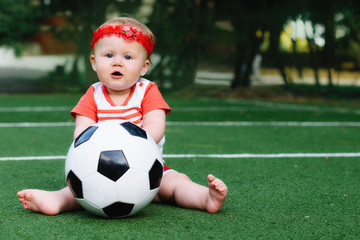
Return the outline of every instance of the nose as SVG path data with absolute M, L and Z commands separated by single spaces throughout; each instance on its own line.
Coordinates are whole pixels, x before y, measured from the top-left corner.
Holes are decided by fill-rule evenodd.
M 115 66 L 122 66 L 122 58 L 120 57 L 113 57 L 112 60 L 112 65 Z

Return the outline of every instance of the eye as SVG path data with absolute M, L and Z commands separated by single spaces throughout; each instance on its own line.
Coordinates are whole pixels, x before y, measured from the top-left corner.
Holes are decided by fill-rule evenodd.
M 114 55 L 109 53 L 105 55 L 105 57 L 110 58 L 114 57 L 112 56 Z
M 126 56 L 125 54 L 124 59 L 129 60 L 131 59 L 131 56 L 127 55 Z

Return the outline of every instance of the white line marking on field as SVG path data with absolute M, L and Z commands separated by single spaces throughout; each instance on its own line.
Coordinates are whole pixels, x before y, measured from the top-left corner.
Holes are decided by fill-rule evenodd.
M 228 159 L 233 158 L 231 159 L 254 158 L 308 158 L 331 157 L 360 157 L 360 152 L 354 152 L 352 153 L 289 153 L 267 154 L 253 154 L 249 153 L 237 154 L 163 154 L 163 158 L 211 158 Z M 66 159 L 66 156 L 25 156 L 21 157 L 0 157 L 0 161 L 5 161 L 38 160 L 61 160 Z
M 73 126 L 76 124 L 73 122 L 21 122 L 19 123 L 0 123 L 0 127 L 5 127 L 3 128 L 10 127 L 50 127 L 69 126 Z
M 24 156 L 20 157 L 0 157 L 0 161 L 9 161 L 13 160 L 13 161 L 30 160 L 53 160 L 66 159 L 66 156 Z
M 172 107 L 172 110 L 175 112 L 220 112 L 239 111 L 267 111 L 267 109 L 264 109 L 254 108 L 254 106 L 210 106 L 208 107 Z M 269 111 L 274 111 L 273 109 L 269 109 Z
M 241 104 L 241 106 L 208 106 L 178 107 L 174 106 L 173 109 L 174 111 L 185 112 L 202 112 L 206 111 L 211 112 L 238 111 L 281 111 L 285 110 L 298 111 L 323 112 L 337 113 L 348 114 L 353 114 L 360 115 L 360 110 L 356 109 L 349 109 L 336 107 L 314 106 L 308 106 L 292 104 L 257 101 L 249 101 L 243 100 L 229 99 L 224 102 L 232 103 Z M 65 106 L 38 106 L 34 107 L 24 106 L 18 107 L 0 107 L 0 112 L 49 112 L 70 111 L 73 107 Z
M 71 109 L 71 107 L 63 106 L 45 106 L 31 107 L 27 107 L 23 106 L 25 107 L 0 107 L 0 112 L 45 112 L 66 111 L 70 111 Z
M 277 122 L 273 121 L 269 122 L 253 121 L 241 121 L 233 122 L 235 121 L 215 122 L 181 122 L 171 121 L 166 123 L 167 126 L 283 126 L 285 127 L 290 126 L 309 127 L 341 127 L 339 126 L 348 127 L 360 127 L 360 122 Z
M 216 121 L 206 122 L 194 121 L 190 122 L 172 121 L 167 121 L 166 125 L 169 126 L 217 126 L 221 127 L 242 126 L 268 126 L 291 127 L 360 127 L 360 122 L 302 122 L 298 122 L 288 121 L 290 122 L 276 121 L 265 122 L 259 121 L 234 121 L 214 122 Z M 76 124 L 73 122 L 22 122 L 18 123 L 0 123 L 0 128 L 21 127 L 54 127 L 73 126 Z
M 284 103 L 269 102 L 261 101 L 250 101 L 233 99 L 229 99 L 224 101 L 226 101 L 226 102 L 246 105 L 247 107 L 251 107 L 252 104 L 254 108 L 255 107 L 260 107 L 262 108 L 257 110 L 261 111 L 259 110 L 272 111 L 268 108 L 276 109 L 277 110 L 287 110 L 300 111 L 321 112 L 327 112 L 334 113 L 351 114 L 360 115 L 360 110 L 358 109 L 351 109 L 335 107 L 317 106 L 309 106 L 292 104 Z
M 360 153 L 289 153 L 267 154 L 253 154 L 245 153 L 243 154 L 164 154 L 163 157 L 166 158 L 305 158 L 326 157 L 360 157 Z

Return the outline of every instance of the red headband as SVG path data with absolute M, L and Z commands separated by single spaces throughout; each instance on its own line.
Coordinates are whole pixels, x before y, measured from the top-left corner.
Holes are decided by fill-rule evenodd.
M 128 25 L 115 25 L 117 26 L 109 25 L 103 25 L 93 32 L 93 39 L 91 45 L 92 49 L 97 41 L 105 36 L 110 36 L 114 34 L 115 36 L 119 37 L 123 37 L 125 40 L 130 41 L 136 41 L 141 44 L 148 52 L 151 56 L 154 45 L 154 41 L 152 41 L 150 36 L 142 32 L 136 28 L 132 26 Z

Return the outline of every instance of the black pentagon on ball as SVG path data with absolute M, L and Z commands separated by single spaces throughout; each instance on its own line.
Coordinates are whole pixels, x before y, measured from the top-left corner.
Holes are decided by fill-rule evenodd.
M 97 171 L 104 176 L 110 179 L 115 182 L 116 181 L 129 169 L 129 165 L 127 160 L 122 150 L 113 150 L 109 151 L 103 151 L 100 153 Z
M 67 182 L 70 189 L 72 193 L 75 198 L 83 198 L 83 194 L 82 181 L 75 175 L 73 171 L 70 170 L 70 171 L 67 176 Z
M 150 188 L 152 190 L 159 187 L 160 185 L 163 173 L 163 165 L 156 159 L 152 167 L 149 172 L 149 176 Z
M 144 130 L 136 125 L 130 122 L 127 122 L 119 124 L 132 135 L 135 136 L 140 137 L 146 139 L 147 139 L 147 135 L 145 131 L 146 130 Z
M 102 209 L 107 216 L 111 218 L 122 217 L 129 215 L 133 209 L 134 205 L 135 204 L 124 203 L 120 202 L 116 202 Z
M 75 148 L 82 144 L 83 143 L 89 140 L 94 133 L 98 128 L 97 126 L 90 126 L 85 130 L 76 138 L 74 142 L 74 146 Z

